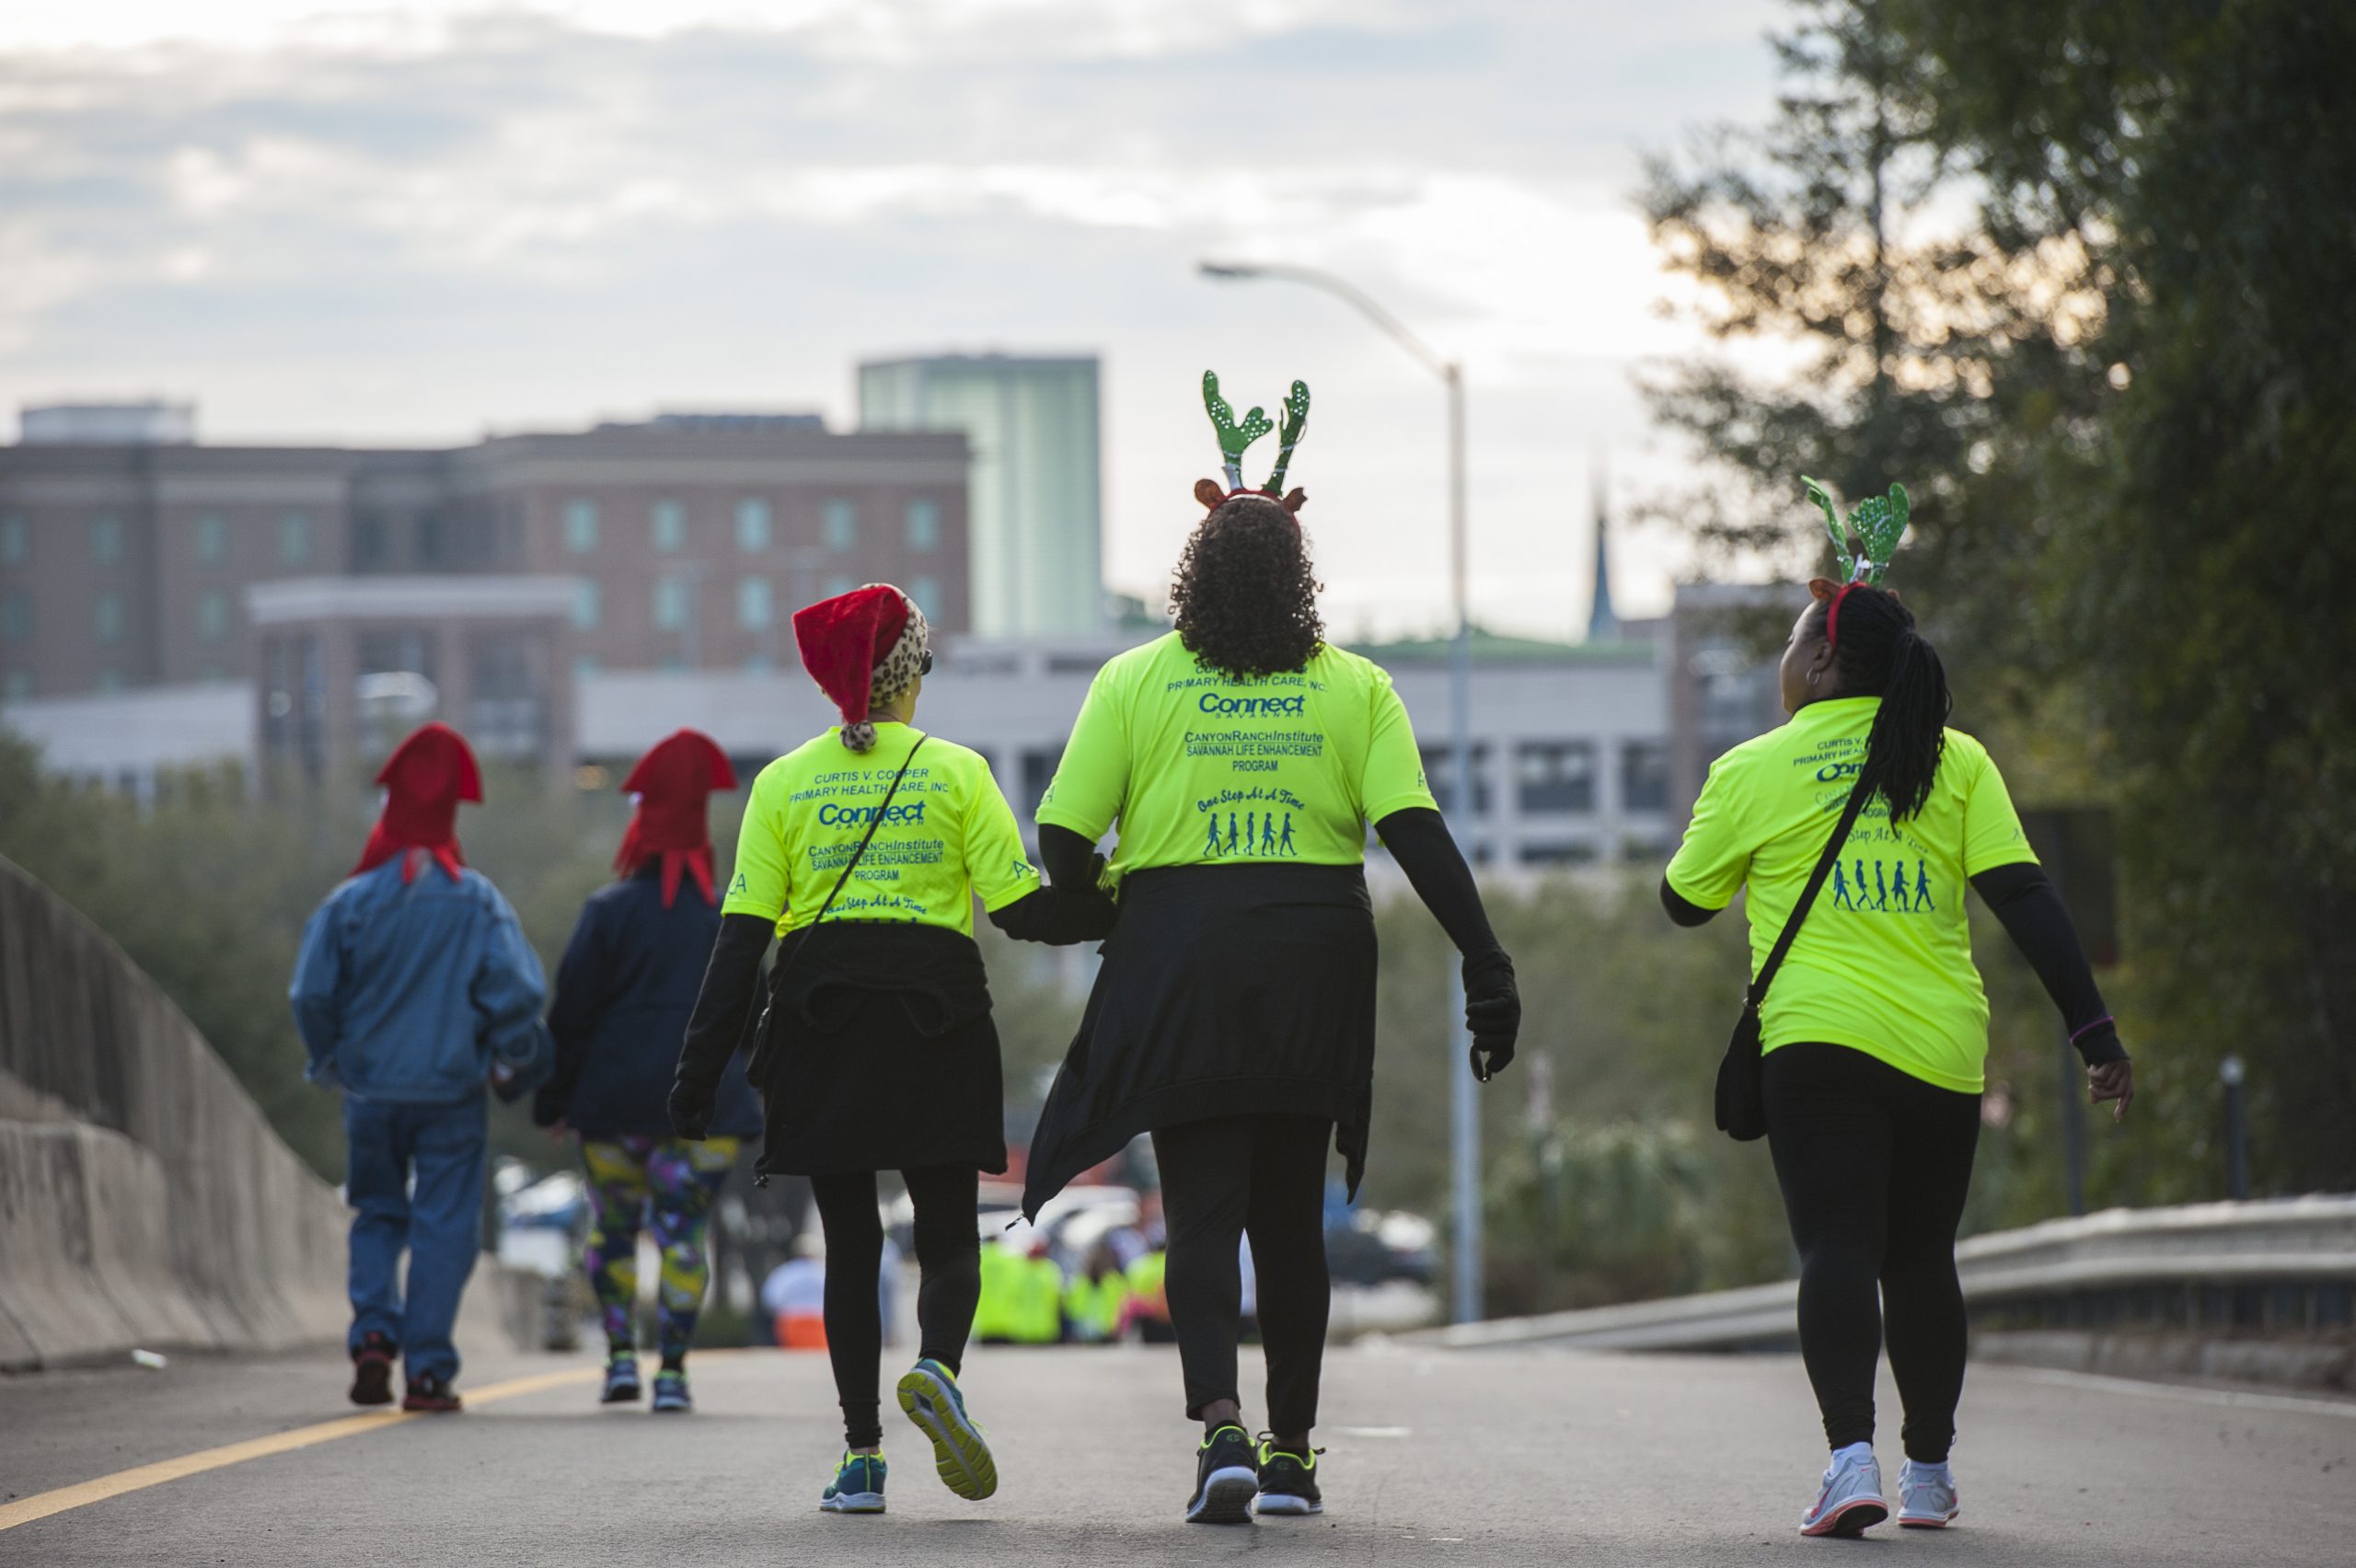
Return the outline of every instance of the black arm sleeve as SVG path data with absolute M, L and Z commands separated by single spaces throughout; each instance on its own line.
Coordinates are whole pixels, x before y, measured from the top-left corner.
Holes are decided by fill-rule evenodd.
M 738 914 L 723 916 L 701 988 L 686 1033 L 676 1076 L 676 1087 L 704 1097 L 714 1093 L 730 1055 L 740 1046 L 753 1020 L 760 981 L 760 966 L 774 933 L 775 920 L 764 917 Z
M 1395 812 L 1375 823 L 1378 833 L 1420 897 L 1466 960 L 1503 951 L 1493 932 L 1474 877 L 1439 813 L 1429 808 L 1411 807 Z
M 2065 905 L 2040 866 L 2024 863 L 1993 868 L 1970 881 L 2035 972 L 2061 1012 L 2073 1044 L 2089 1066 L 2127 1058 L 2127 1052 L 2119 1042 Z
M 1079 891 L 1092 890 L 1095 886 L 1095 845 L 1076 832 L 1055 824 L 1042 824 L 1037 827 L 1041 861 L 1050 886 Z
M 1674 891 L 1665 877 L 1659 888 L 1660 902 L 1671 921 L 1681 928 L 1697 928 L 1713 919 L 1720 911 L 1695 905 Z
M 1070 886 L 1045 886 L 988 915 L 991 923 L 1013 940 L 1063 946 L 1103 939 L 1110 934 L 1117 911 L 1113 900 L 1100 893 L 1074 891 Z
M 549 1126 L 568 1114 L 572 1098 L 585 1062 L 588 1037 L 603 1004 L 601 945 L 594 905 L 584 908 L 560 960 L 547 1020 L 555 1050 L 553 1073 L 535 1092 L 531 1113 L 537 1125 Z

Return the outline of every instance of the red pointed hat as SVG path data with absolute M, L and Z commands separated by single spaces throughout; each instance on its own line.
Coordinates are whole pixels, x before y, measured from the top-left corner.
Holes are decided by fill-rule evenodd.
M 875 742 L 870 713 L 879 693 L 886 700 L 905 689 L 916 674 L 929 641 L 929 630 L 919 608 L 897 588 L 888 584 L 872 584 L 800 609 L 792 618 L 796 642 L 806 671 L 838 709 L 843 722 L 842 744 L 855 751 L 867 751 Z
M 405 738 L 387 760 L 374 780 L 387 790 L 384 805 L 352 874 L 360 874 L 410 850 L 425 851 L 456 881 L 465 861 L 454 829 L 458 804 L 483 801 L 479 770 L 470 748 L 457 731 L 435 721 L 423 725 Z M 402 881 L 412 882 L 421 860 L 413 854 L 404 860 Z
M 618 874 L 628 879 L 659 858 L 664 907 L 673 905 L 683 871 L 692 876 L 706 903 L 718 904 L 706 806 L 712 790 L 735 789 L 738 782 L 727 756 L 710 736 L 685 727 L 661 741 L 639 760 L 620 788 L 637 797 L 636 809 L 613 863 Z

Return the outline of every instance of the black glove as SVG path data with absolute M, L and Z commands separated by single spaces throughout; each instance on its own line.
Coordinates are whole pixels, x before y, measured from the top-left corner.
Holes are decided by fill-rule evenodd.
M 715 1112 L 715 1095 L 711 1090 L 683 1082 L 676 1082 L 668 1101 L 669 1118 L 675 1136 L 687 1141 L 704 1141 Z
M 1475 1079 L 1486 1083 L 1513 1061 L 1522 1012 L 1511 959 L 1500 950 L 1466 958 L 1462 970 L 1466 1001 L 1466 1025 L 1473 1037 L 1469 1055 Z

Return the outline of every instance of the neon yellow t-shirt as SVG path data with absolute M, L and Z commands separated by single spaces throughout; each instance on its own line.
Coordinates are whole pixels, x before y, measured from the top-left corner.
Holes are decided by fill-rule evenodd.
M 1204 668 L 1173 632 L 1109 660 L 1095 677 L 1036 818 L 1096 840 L 1117 821 L 1120 832 L 1112 876 L 1149 867 L 1279 861 L 1337 865 L 1362 863 L 1367 824 L 1407 807 L 1435 808 L 1408 717 L 1387 673 L 1363 657 L 1326 645 L 1299 672 L 1240 681 Z
M 1878 796 L 1865 808 L 1804 923 L 1762 1008 L 1762 1049 L 1809 1040 L 1853 1046 L 1935 1086 L 1969 1093 L 1982 1089 L 1989 1015 L 1983 985 L 1972 961 L 1964 896 L 1969 878 L 1993 868 L 2036 860 L 1997 767 L 1976 739 L 1952 729 L 1924 811 L 1892 829 L 1887 802 Z M 1673 892 L 1702 908 L 1723 908 L 1745 886 L 1754 975 L 1770 952 L 1839 819 L 1856 774 L 1880 699 L 1859 697 L 1810 703 L 1784 726 L 1733 748 L 1715 763 L 1667 878 Z
M 1013 815 L 983 757 L 970 749 L 933 735 L 914 758 L 871 842 L 826 917 L 828 922 L 845 919 L 933 925 L 972 935 L 974 897 L 994 913 L 1040 887 L 1040 875 L 1027 859 Z M 776 919 L 780 935 L 810 924 L 857 848 L 901 765 L 908 761 L 921 732 L 901 723 L 880 722 L 877 745 L 865 755 L 848 751 L 832 728 L 765 767 L 750 791 L 722 915 L 747 914 Z

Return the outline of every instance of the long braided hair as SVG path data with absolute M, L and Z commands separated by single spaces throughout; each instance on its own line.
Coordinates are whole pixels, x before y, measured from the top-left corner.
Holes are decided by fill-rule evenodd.
M 1927 803 L 1943 755 L 1952 698 L 1938 651 L 1917 629 L 1915 618 L 1893 593 L 1858 582 L 1810 610 L 1810 631 L 1830 636 L 1842 696 L 1877 696 L 1882 703 L 1868 736 L 1863 778 L 1870 793 L 1879 793 L 1888 802 L 1892 824 L 1918 814 Z

